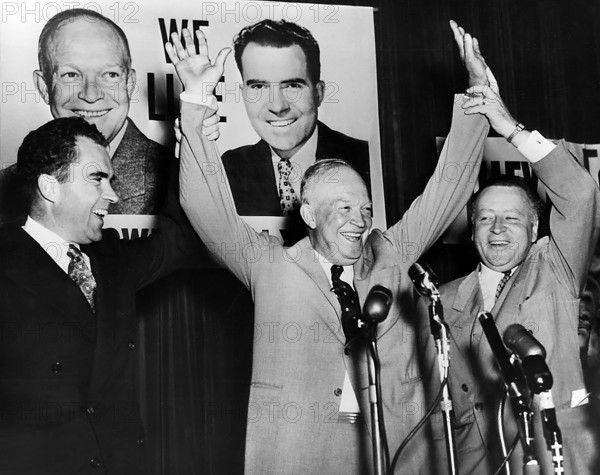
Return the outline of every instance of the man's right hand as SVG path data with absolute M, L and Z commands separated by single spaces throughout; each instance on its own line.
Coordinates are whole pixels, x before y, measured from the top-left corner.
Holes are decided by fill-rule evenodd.
M 185 90 L 192 94 L 200 94 L 207 98 L 212 95 L 219 80 L 223 74 L 225 61 L 232 48 L 223 48 L 218 54 L 214 64 L 209 59 L 207 42 L 203 32 L 199 29 L 195 32 L 199 42 L 199 49 L 200 53 L 196 54 L 194 42 L 191 34 L 189 30 L 186 28 L 182 30 L 182 36 L 186 46 L 184 47 L 176 31 L 171 36 L 172 41 L 165 43 L 165 49 L 170 59 L 173 64 Z

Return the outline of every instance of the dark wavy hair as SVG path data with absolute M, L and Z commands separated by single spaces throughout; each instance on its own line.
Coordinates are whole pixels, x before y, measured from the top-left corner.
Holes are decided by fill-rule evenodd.
M 242 55 L 246 47 L 250 43 L 256 43 L 262 46 L 270 46 L 280 48 L 298 45 L 303 51 L 306 57 L 308 74 L 311 81 L 315 84 L 320 81 L 321 70 L 319 45 L 312 35 L 309 30 L 294 23 L 283 20 L 277 21 L 266 19 L 255 24 L 245 27 L 238 33 L 234 39 L 234 55 L 236 63 L 241 74 L 243 75 L 242 61 Z
M 85 137 L 102 146 L 106 147 L 108 144 L 104 137 L 93 124 L 88 123 L 81 116 L 55 119 L 30 132 L 25 138 L 18 150 L 16 171 L 18 179 L 23 189 L 28 208 L 32 205 L 37 192 L 38 177 L 43 174 L 54 176 L 60 183 L 64 183 L 69 177 L 69 171 L 70 165 L 78 160 L 78 153 L 77 140 L 81 137 Z
M 39 66 L 48 87 L 51 87 L 54 70 L 51 54 L 50 44 L 59 28 L 66 22 L 72 22 L 78 18 L 82 18 L 91 23 L 101 22 L 113 29 L 120 39 L 123 46 L 125 67 L 127 74 L 131 68 L 131 55 L 128 41 L 126 36 L 122 29 L 115 23 L 94 10 L 77 8 L 65 10 L 57 14 L 48 20 L 41 33 L 38 42 L 38 58 Z

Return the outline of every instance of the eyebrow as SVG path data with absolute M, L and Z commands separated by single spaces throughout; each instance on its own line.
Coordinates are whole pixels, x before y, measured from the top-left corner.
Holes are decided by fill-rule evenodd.
M 290 79 L 286 79 L 282 81 L 277 82 L 273 81 L 269 81 L 260 79 L 250 79 L 246 81 L 246 85 L 261 84 L 282 84 L 299 83 L 304 85 L 308 84 L 306 80 L 301 78 L 292 78 Z
M 109 178 L 109 174 L 105 172 L 101 171 L 96 171 L 89 174 L 88 177 L 93 178 Z

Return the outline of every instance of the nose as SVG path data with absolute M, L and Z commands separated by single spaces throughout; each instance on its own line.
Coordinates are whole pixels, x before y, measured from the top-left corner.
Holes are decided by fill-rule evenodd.
M 99 85 L 94 76 L 86 76 L 82 82 L 82 86 L 79 91 L 77 95 L 79 99 L 83 100 L 89 103 L 93 103 L 100 100 L 104 97 L 104 93 L 101 86 Z
M 499 218 L 495 218 L 492 224 L 491 231 L 491 232 L 495 234 L 499 234 L 505 231 L 507 229 L 503 220 Z
M 355 225 L 360 228 L 364 228 L 366 226 L 366 222 L 365 218 L 360 209 L 359 209 L 352 211 L 351 222 L 351 223 Z
M 285 94 L 284 90 L 278 85 L 277 85 L 270 88 L 270 93 L 269 110 L 275 114 L 281 114 L 286 112 L 291 108 Z
M 118 196 L 110 183 L 108 183 L 104 191 L 103 197 L 112 204 L 116 204 L 119 200 Z

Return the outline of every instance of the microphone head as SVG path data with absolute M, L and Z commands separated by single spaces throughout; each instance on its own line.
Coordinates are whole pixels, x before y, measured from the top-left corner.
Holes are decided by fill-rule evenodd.
M 363 308 L 363 316 L 367 317 L 369 320 L 375 323 L 380 323 L 386 319 L 392 304 L 393 300 L 392 292 L 388 289 L 380 285 L 375 285 L 370 291 L 366 298 Z
M 508 327 L 504 333 L 503 339 L 506 346 L 519 356 L 523 360 L 528 357 L 538 355 L 545 359 L 546 355 L 546 351 L 542 344 L 522 325 L 518 324 L 513 324 Z
M 409 268 L 408 273 L 417 291 L 422 295 L 430 297 L 432 295 L 439 294 L 438 288 L 439 284 L 439 281 L 437 277 L 427 264 L 420 264 L 416 262 Z

